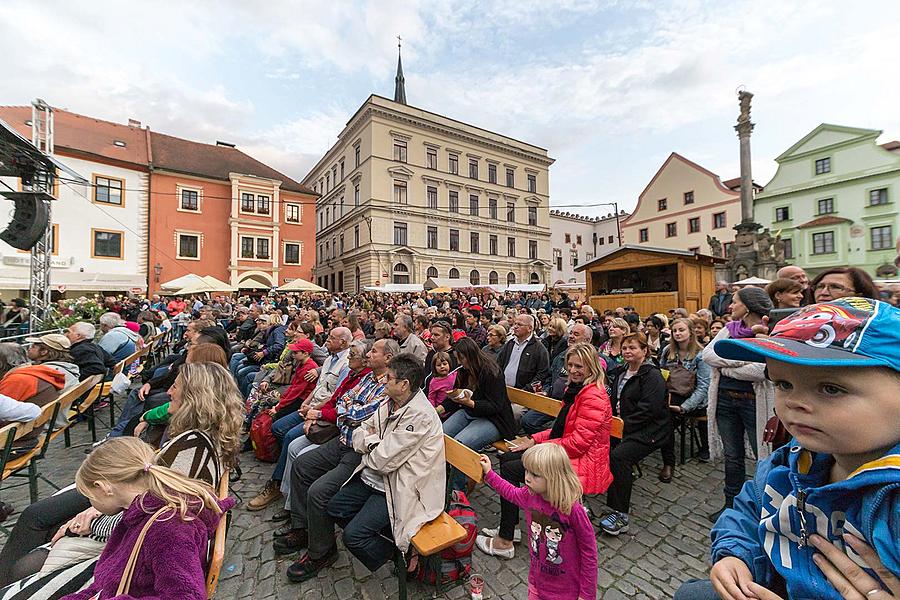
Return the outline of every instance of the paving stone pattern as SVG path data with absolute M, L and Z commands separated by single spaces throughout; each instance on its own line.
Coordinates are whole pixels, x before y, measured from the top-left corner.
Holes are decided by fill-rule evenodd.
M 660 459 L 657 452 L 642 463 L 643 474 L 634 487 L 630 532 L 615 538 L 598 533 L 599 565 L 598 596 L 607 600 L 671 598 L 682 581 L 708 575 L 709 523 L 706 516 L 722 505 L 722 466 L 691 461 L 677 468 L 673 482 L 665 485 L 657 480 Z M 226 599 L 297 599 L 318 600 L 327 598 L 375 600 L 397 597 L 397 582 L 390 564 L 371 574 L 339 544 L 339 561 L 315 579 L 301 584 L 290 584 L 285 577 L 286 567 L 297 557 L 275 558 L 272 546 L 272 530 L 277 526 L 268 520 L 275 511 L 274 506 L 260 512 L 248 512 L 242 506 L 254 496 L 271 473 L 273 465 L 258 463 L 249 452 L 241 455 L 243 479 L 232 487 L 243 501 L 234 511 L 226 546 L 226 556 L 216 597 Z M 485 575 L 484 599 L 527 599 L 528 547 L 517 546 L 517 555 L 512 561 L 488 557 L 476 549 L 473 556 L 474 571 Z M 83 446 L 90 440 L 85 423 L 73 428 L 73 443 L 80 446 L 66 450 L 61 437 L 53 443 L 40 470 L 59 486 L 73 481 L 75 471 L 85 455 Z M 481 527 L 496 527 L 499 523 L 499 500 L 487 486 L 479 486 L 470 497 Z M 6 485 L 0 487 L 0 497 L 21 509 L 29 504 L 27 486 L 9 490 Z M 431 590 L 413 582 L 408 590 L 410 599 L 431 598 Z M 466 588 L 459 586 L 437 597 L 456 599 L 469 598 Z M 602 496 L 588 499 L 592 510 L 599 516 L 606 509 Z M 50 495 L 54 489 L 40 481 L 40 498 Z

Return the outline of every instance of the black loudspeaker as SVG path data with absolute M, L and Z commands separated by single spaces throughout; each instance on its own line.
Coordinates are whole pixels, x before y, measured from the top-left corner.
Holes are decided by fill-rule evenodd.
M 41 238 L 47 228 L 49 219 L 48 202 L 53 198 L 44 192 L 4 192 L 2 195 L 14 201 L 15 209 L 13 219 L 0 235 L 0 239 L 15 248 L 22 250 L 30 250 Z

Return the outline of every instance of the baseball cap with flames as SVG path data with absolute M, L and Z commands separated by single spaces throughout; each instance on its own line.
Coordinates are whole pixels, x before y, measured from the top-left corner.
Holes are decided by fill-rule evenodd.
M 769 358 L 793 364 L 826 367 L 850 367 L 881 366 L 900 371 L 900 310 L 884 302 L 867 298 L 850 297 L 803 307 L 777 323 L 768 337 L 741 339 L 727 339 L 716 342 L 714 349 L 719 356 L 727 359 L 762 362 Z

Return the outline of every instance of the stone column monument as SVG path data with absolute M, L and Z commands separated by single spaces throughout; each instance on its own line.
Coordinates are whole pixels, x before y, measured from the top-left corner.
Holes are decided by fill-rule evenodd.
M 741 203 L 742 221 L 734 227 L 736 233 L 734 242 L 727 254 L 722 276 L 732 282 L 751 276 L 773 279 L 778 269 L 784 265 L 784 245 L 780 239 L 780 235 L 772 236 L 767 229 L 760 233 L 762 226 L 754 221 L 753 208 L 753 187 L 750 146 L 750 137 L 755 124 L 750 120 L 750 112 L 752 93 L 743 90 L 738 93 L 740 111 L 735 128 L 738 134 L 740 147 Z M 716 238 L 710 238 L 709 243 L 714 253 L 717 246 L 721 248 L 721 244 Z

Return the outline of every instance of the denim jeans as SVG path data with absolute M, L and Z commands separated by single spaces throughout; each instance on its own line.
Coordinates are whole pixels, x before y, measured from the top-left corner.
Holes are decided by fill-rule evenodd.
M 395 545 L 391 532 L 391 523 L 387 507 L 385 493 L 377 491 L 365 484 L 357 474 L 332 497 L 327 506 L 327 512 L 343 530 L 343 542 L 347 549 L 371 571 L 375 571 L 393 557 Z
M 496 426 L 487 418 L 473 417 L 464 409 L 460 409 L 449 417 L 443 424 L 444 433 L 477 452 L 487 445 L 499 440 L 501 436 Z M 454 468 L 451 477 L 451 488 L 461 490 L 466 488 L 467 478 L 463 473 Z
M 673 600 L 718 600 L 719 596 L 715 591 L 710 580 L 690 580 L 681 585 L 681 587 L 674 593 Z
M 242 363 L 246 358 L 245 354 L 241 352 L 234 352 L 231 357 L 229 361 L 229 368 L 232 374 L 236 377 L 239 369 Z
M 122 410 L 115 425 L 108 434 L 108 438 L 119 437 L 123 435 L 131 420 L 140 415 L 144 412 L 144 402 L 138 397 L 138 390 L 131 390 L 126 400 L 123 405 Z
M 526 434 L 531 435 L 550 428 L 553 425 L 555 418 L 538 411 L 529 409 L 523 415 L 521 421 L 521 428 Z
M 303 423 L 304 425 L 304 419 L 299 413 L 295 411 L 279 419 L 272 424 L 272 433 L 280 445 L 281 451 L 272 478 L 275 481 L 282 481 L 287 460 L 289 446 L 292 441 L 304 434 Z
M 243 397 L 247 398 L 250 390 L 250 386 L 253 382 L 256 373 L 261 370 L 261 366 L 257 364 L 239 366 L 236 379 L 239 389 Z
M 724 489 L 726 506 L 731 507 L 734 499 L 740 492 L 746 480 L 745 455 L 745 434 L 749 438 L 754 454 L 758 456 L 756 433 L 756 403 L 755 394 L 719 389 L 716 410 L 716 420 L 723 443 L 725 476 Z

